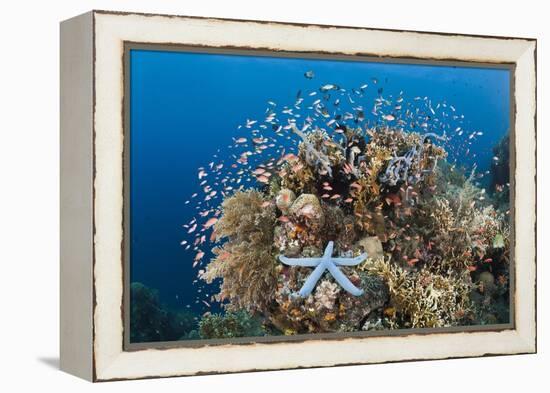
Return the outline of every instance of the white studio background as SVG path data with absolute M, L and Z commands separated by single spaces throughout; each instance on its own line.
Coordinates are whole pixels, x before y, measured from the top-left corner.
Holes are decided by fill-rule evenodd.
M 549 253 L 547 248 L 549 212 L 545 199 L 548 195 L 549 136 L 545 131 L 545 93 L 549 92 L 546 71 L 550 65 L 550 57 L 546 50 L 550 43 L 548 15 L 544 1 L 478 1 L 463 0 L 454 2 L 413 0 L 394 1 L 344 0 L 331 1 L 277 0 L 270 1 L 222 0 L 181 1 L 167 0 L 39 1 L 4 1 L 0 16 L 0 264 L 0 392 L 36 391 L 119 391 L 146 392 L 153 390 L 188 392 L 232 391 L 255 392 L 340 392 L 346 390 L 369 392 L 395 391 L 410 392 L 493 392 L 548 391 L 550 363 L 550 345 L 545 333 L 549 326 L 547 264 Z M 530 355 L 346 367 L 108 383 L 93 385 L 58 371 L 58 353 L 59 159 L 59 77 L 59 21 L 93 9 L 101 9 L 341 25 L 538 38 L 538 316 L 539 355 Z

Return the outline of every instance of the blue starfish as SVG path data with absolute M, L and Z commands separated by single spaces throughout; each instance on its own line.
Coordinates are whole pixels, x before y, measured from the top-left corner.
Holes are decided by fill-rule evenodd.
M 357 257 L 351 258 L 332 258 L 334 244 L 331 240 L 326 247 L 323 257 L 317 258 L 289 258 L 282 255 L 278 257 L 281 262 L 290 266 L 315 267 L 315 268 L 299 291 L 299 296 L 306 297 L 310 295 L 318 281 L 322 276 L 325 270 L 328 270 L 334 278 L 342 287 L 346 291 L 355 296 L 362 296 L 363 290 L 356 287 L 353 284 L 341 271 L 337 266 L 354 266 L 360 263 L 367 258 L 367 254 L 364 253 Z

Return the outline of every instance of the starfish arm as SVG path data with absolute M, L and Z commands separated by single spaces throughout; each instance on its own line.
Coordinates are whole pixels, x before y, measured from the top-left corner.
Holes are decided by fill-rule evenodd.
M 356 287 L 344 274 L 337 266 L 333 264 L 329 264 L 328 269 L 334 278 L 342 287 L 346 291 L 354 296 L 360 296 L 363 294 L 363 290 Z
M 330 240 L 326 247 L 324 253 L 323 258 L 328 258 L 329 260 L 332 256 L 333 251 L 334 247 L 334 242 Z
M 313 271 L 309 276 L 303 285 L 299 292 L 299 295 L 304 298 L 310 295 L 318 281 L 324 273 L 325 269 L 324 264 L 319 264 Z
M 357 265 L 363 261 L 367 258 L 367 253 L 365 253 L 353 258 L 332 258 L 333 262 L 337 265 L 342 266 L 353 266 Z
M 278 259 L 283 263 L 286 265 L 291 266 L 314 267 L 318 265 L 321 261 L 323 259 L 319 258 L 289 258 L 282 255 L 279 255 Z

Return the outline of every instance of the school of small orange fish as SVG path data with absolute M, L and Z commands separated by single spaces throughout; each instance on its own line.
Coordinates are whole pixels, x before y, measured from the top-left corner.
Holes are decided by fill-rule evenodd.
M 422 133 L 433 132 L 446 137 L 445 148 L 449 154 L 449 162 L 455 162 L 458 157 L 476 156 L 471 151 L 472 144 L 483 135 L 483 131 L 473 130 L 467 131 L 468 125 L 463 115 L 459 114 L 454 106 L 446 102 L 434 103 L 426 96 L 409 97 L 402 90 L 398 95 L 384 94 L 384 82 L 372 78 L 357 88 L 346 89 L 330 82 L 308 91 L 298 91 L 294 103 L 282 106 L 267 98 L 265 112 L 243 120 L 235 129 L 241 135 L 232 137 L 230 143 L 219 149 L 209 162 L 197 169 L 198 191 L 192 194 L 183 204 L 194 206 L 195 215 L 183 225 L 185 238 L 181 242 L 182 247 L 195 255 L 189 259 L 199 275 L 202 271 L 203 261 L 208 258 L 210 245 L 216 240 L 213 227 L 221 215 L 221 204 L 226 197 L 239 190 L 250 188 L 259 188 L 270 182 L 270 177 L 277 173 L 282 163 L 295 161 L 300 140 L 292 130 L 293 125 L 304 133 L 318 129 L 324 130 L 336 139 L 346 126 L 366 128 L 386 125 L 398 129 L 405 129 Z M 210 307 L 210 293 L 202 280 L 194 279 L 193 285 L 199 286 L 195 303 Z M 325 182 L 322 198 L 335 200 L 341 197 L 332 193 L 331 183 Z M 304 75 L 311 83 L 315 83 L 313 72 L 309 71 Z M 490 171 L 476 175 L 481 178 Z M 342 203 L 349 203 L 353 200 L 349 198 Z

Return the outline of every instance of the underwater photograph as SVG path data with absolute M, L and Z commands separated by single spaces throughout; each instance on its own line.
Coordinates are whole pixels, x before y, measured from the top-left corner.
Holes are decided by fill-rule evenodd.
M 127 210 L 125 221 L 128 313 L 125 317 L 129 344 L 273 337 L 283 340 L 302 335 L 394 334 L 412 329 L 495 327 L 511 323 L 513 264 L 511 259 L 510 150 L 512 107 L 512 69 L 507 66 L 358 57 L 324 57 L 306 54 L 218 51 L 168 47 L 136 47 L 127 49 L 126 72 L 129 77 L 126 98 Z

